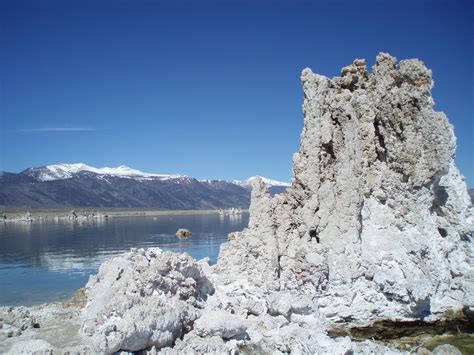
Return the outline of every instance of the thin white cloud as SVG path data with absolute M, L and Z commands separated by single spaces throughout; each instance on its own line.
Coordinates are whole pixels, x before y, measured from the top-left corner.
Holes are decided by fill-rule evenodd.
M 68 128 L 64 127 L 50 127 L 46 128 L 42 128 L 22 129 L 16 130 L 16 132 L 74 132 L 91 131 L 95 131 L 96 129 L 95 128 L 77 127 L 72 127 Z

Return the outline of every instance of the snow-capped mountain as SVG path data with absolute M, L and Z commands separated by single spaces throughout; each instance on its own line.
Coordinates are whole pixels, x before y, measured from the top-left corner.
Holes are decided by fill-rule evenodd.
M 238 185 L 243 186 L 251 186 L 251 184 L 255 179 L 260 178 L 268 187 L 277 186 L 286 187 L 290 187 L 291 185 L 290 183 L 278 181 L 267 178 L 260 176 L 253 176 L 245 180 L 233 180 L 232 182 Z
M 18 174 L 4 172 L 0 172 L 0 206 L 9 207 L 44 208 L 77 207 L 141 208 L 172 209 L 210 209 L 235 207 L 248 208 L 250 201 L 251 183 L 256 177 L 241 181 L 209 180 L 199 180 L 188 176 L 177 174 L 168 174 L 146 173 L 126 166 L 97 168 L 84 164 L 57 164 L 34 168 L 29 168 Z M 282 193 L 290 184 L 262 177 L 263 181 L 268 185 L 270 193 Z
M 24 171 L 23 173 L 34 177 L 40 181 L 49 181 L 69 179 L 81 172 L 90 172 L 99 175 L 115 176 L 117 177 L 139 179 L 162 179 L 179 178 L 184 176 L 177 174 L 173 175 L 169 175 L 145 173 L 131 168 L 127 166 L 123 165 L 113 168 L 105 167 L 101 168 L 97 168 L 81 163 L 75 164 L 57 164 L 36 168 L 30 168 Z

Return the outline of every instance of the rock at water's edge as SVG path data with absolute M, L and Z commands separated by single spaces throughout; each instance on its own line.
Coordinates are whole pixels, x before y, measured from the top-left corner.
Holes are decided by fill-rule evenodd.
M 186 239 L 191 237 L 192 236 L 192 232 L 188 229 L 181 228 L 176 232 L 176 236 L 179 238 L 181 238 Z
M 330 338 L 326 331 L 337 326 L 364 327 L 385 320 L 396 322 L 426 321 L 431 322 L 458 315 L 474 306 L 473 262 L 471 237 L 474 215 L 464 180 L 454 163 L 455 141 L 452 127 L 444 114 L 433 110 L 431 72 L 417 59 L 398 62 L 394 57 L 381 52 L 370 74 L 363 59 L 342 69 L 341 76 L 330 79 L 305 69 L 302 74 L 305 116 L 300 149 L 293 157 L 294 182 L 287 192 L 272 198 L 260 178 L 253 181 L 249 228 L 232 234 L 228 242 L 222 245 L 216 268 L 195 261 L 188 256 L 162 252 L 155 249 L 133 251 L 103 264 L 98 275 L 89 282 L 86 288 L 88 303 L 83 313 L 85 321 L 82 329 L 85 339 L 98 351 L 138 350 L 153 346 L 167 354 L 187 352 L 283 352 L 306 353 L 384 352 L 394 350 L 370 341 L 355 343 L 347 337 Z
M 132 251 L 104 262 L 100 268 L 99 273 L 88 282 L 85 290 L 88 300 L 82 315 L 84 321 L 81 332 L 87 344 L 91 344 L 94 350 L 99 352 L 136 351 L 153 346 L 159 348 L 171 345 L 187 329 L 191 327 L 194 320 L 198 318 L 207 296 L 213 292 L 213 288 L 203 271 L 201 264 L 186 254 L 163 252 L 158 248 L 150 248 L 146 250 L 141 249 Z

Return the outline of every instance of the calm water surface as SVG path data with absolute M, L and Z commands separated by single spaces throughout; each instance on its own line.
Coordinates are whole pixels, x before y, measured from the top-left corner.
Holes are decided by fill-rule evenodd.
M 248 213 L 238 216 L 200 215 L 176 215 L 152 217 L 115 218 L 107 220 L 81 223 L 75 222 L 66 222 L 0 223 L 0 305 L 29 305 L 66 299 L 72 296 L 77 289 L 84 286 L 91 275 L 96 273 L 100 265 L 105 259 L 129 250 L 133 247 L 159 247 L 167 251 L 186 252 L 198 259 L 209 256 L 212 264 L 216 262 L 220 245 L 227 240 L 228 233 L 241 230 L 248 225 Z M 186 240 L 179 239 L 174 235 L 178 228 L 189 228 L 193 233 L 192 237 Z

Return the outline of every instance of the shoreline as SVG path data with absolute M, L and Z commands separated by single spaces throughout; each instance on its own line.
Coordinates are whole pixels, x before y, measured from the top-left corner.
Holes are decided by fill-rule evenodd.
M 98 219 L 132 217 L 151 217 L 173 215 L 196 215 L 219 214 L 221 210 L 217 209 L 211 210 L 170 210 L 148 209 L 117 209 L 95 208 L 80 208 L 46 209 L 0 208 L 0 218 L 2 213 L 7 217 L 5 221 L 26 222 L 30 220 L 21 220 L 20 218 L 25 217 L 28 213 L 31 220 L 31 222 L 37 220 L 54 220 L 58 218 L 62 220 L 67 220 L 73 210 L 81 216 L 88 214 L 96 213 L 96 215 L 88 219 Z M 248 213 L 248 209 L 242 209 L 240 213 Z M 229 210 L 222 210 L 227 215 L 229 214 Z
M 28 306 L 0 306 L 0 314 L 5 318 L 0 329 L 0 352 L 5 353 L 12 350 L 15 343 L 26 342 L 39 339 L 46 340 L 49 344 L 53 344 L 53 349 L 63 349 L 59 352 L 88 352 L 92 350 L 79 334 L 81 326 L 80 316 L 87 303 L 85 286 L 80 288 L 68 299 L 49 302 Z M 461 354 L 470 354 L 473 348 L 474 335 L 465 329 L 461 331 L 455 326 L 450 329 L 445 329 L 441 332 L 436 326 L 444 321 L 437 321 L 415 327 L 405 326 L 401 323 L 389 325 L 382 323 L 376 323 L 365 328 L 366 333 L 355 334 L 351 331 L 359 331 L 359 328 L 344 327 L 344 334 L 328 334 L 331 339 L 335 339 L 346 336 L 352 341 L 362 344 L 368 340 L 379 346 L 388 347 L 401 353 L 417 353 L 420 348 L 430 351 L 452 349 L 439 347 L 448 344 L 457 348 Z M 18 328 L 21 325 L 26 325 L 25 329 Z M 456 319 L 452 319 L 454 325 L 456 323 Z M 379 334 L 374 339 L 374 334 Z

